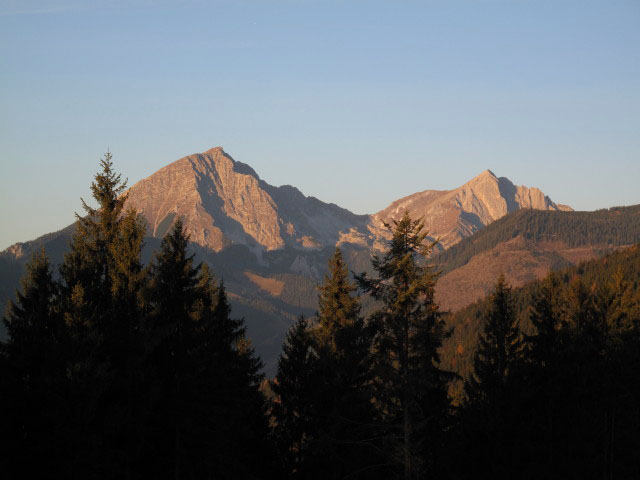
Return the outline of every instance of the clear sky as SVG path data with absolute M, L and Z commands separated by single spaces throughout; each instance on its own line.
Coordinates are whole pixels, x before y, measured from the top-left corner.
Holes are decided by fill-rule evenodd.
M 393 200 L 419 190 L 455 188 L 487 168 L 520 184 L 539 187 L 555 201 L 585 210 L 640 203 L 640 1 L 535 0 L 348 1 L 265 0 L 201 1 L 73 1 L 0 0 L 0 249 L 68 225 L 85 197 L 100 155 L 110 148 L 117 168 L 133 183 L 180 157 L 220 145 L 237 160 L 248 163 L 270 184 L 293 184 L 305 193 L 364 214 L 380 210 Z

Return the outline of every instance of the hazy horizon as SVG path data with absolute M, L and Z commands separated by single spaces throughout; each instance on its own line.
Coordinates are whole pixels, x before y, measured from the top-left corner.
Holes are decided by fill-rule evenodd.
M 80 197 L 89 199 L 89 184 L 104 151 L 111 149 L 116 169 L 133 184 L 174 160 L 220 145 L 236 160 L 251 165 L 262 179 L 273 185 L 291 184 L 307 194 L 358 213 L 376 213 L 398 198 L 426 189 L 442 190 L 458 187 L 486 169 L 519 185 L 539 188 L 554 201 L 581 211 L 640 203 L 640 48 L 640 3 L 631 1 L 535 1 L 367 2 L 141 1 L 128 2 L 0 1 L 0 98 L 4 107 L 0 122 L 0 223 L 0 249 L 60 229 L 73 221 L 73 213 L 80 210 Z

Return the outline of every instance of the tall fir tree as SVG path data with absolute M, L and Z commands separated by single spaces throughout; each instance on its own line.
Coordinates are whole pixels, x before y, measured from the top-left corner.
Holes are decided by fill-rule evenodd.
M 84 215 L 76 214 L 77 221 L 70 252 L 66 254 L 60 269 L 62 281 L 61 295 L 62 309 L 70 335 L 69 363 L 68 367 L 74 415 L 69 423 L 69 437 L 75 439 L 75 446 L 69 449 L 74 458 L 70 463 L 70 475 L 88 474 L 92 472 L 99 474 L 125 475 L 130 469 L 130 451 L 137 442 L 133 432 L 138 415 L 136 403 L 140 357 L 141 353 L 140 322 L 142 315 L 139 293 L 144 283 L 144 275 L 140 258 L 145 230 L 145 226 L 134 211 L 126 210 L 126 182 L 114 171 L 111 153 L 107 153 L 100 163 L 101 169 L 95 176 L 91 186 L 92 195 L 97 205 L 95 209 L 82 200 Z
M 318 431 L 317 395 L 318 381 L 318 364 L 314 349 L 313 340 L 307 320 L 301 316 L 290 328 L 286 336 L 282 352 L 279 358 L 276 377 L 272 383 L 272 387 L 275 397 L 271 410 L 274 420 L 274 433 L 282 475 L 287 475 L 293 478 L 305 478 L 308 473 L 313 471 L 313 437 L 309 433 Z
M 512 291 L 503 274 L 501 274 L 489 299 L 489 304 L 483 316 L 483 326 L 474 360 L 474 371 L 465 384 L 468 406 L 471 415 L 466 418 L 466 427 L 477 448 L 472 447 L 473 451 L 479 453 L 478 457 L 472 457 L 475 467 L 480 466 L 482 471 L 490 472 L 500 477 L 507 476 L 512 473 L 514 452 L 508 438 L 513 438 L 510 428 L 517 403 L 516 399 L 519 382 L 513 380 L 518 379 L 523 360 L 524 349 L 520 330 L 518 325 Z
M 47 468 L 56 471 L 62 470 L 63 450 L 56 434 L 64 423 L 65 375 L 64 350 L 66 346 L 66 332 L 57 306 L 58 288 L 53 279 L 51 267 L 46 254 L 42 251 L 35 254 L 27 265 L 26 273 L 21 282 L 22 289 L 16 293 L 16 301 L 10 301 L 3 321 L 8 335 L 7 341 L 0 344 L 0 361 L 4 367 L 0 381 L 2 409 L 5 418 L 2 439 L 3 472 L 10 478 L 27 478 Z
M 529 319 L 534 330 L 534 334 L 525 336 L 529 361 L 534 363 L 535 367 L 542 369 L 551 368 L 559 351 L 563 324 L 560 314 L 561 304 L 561 295 L 560 280 L 557 274 L 551 272 L 542 282 L 533 296 L 529 313 Z
M 303 321 L 295 325 L 289 336 L 289 342 L 281 359 L 275 390 L 278 395 L 275 423 L 285 425 L 292 419 L 287 416 L 303 396 L 306 403 L 304 412 L 307 418 L 296 418 L 297 427 L 305 427 L 295 437 L 279 429 L 281 445 L 286 452 L 296 451 L 304 438 L 303 458 L 298 459 L 291 468 L 301 478 L 372 478 L 371 465 L 375 465 L 374 421 L 375 414 L 372 402 L 370 335 L 360 314 L 360 300 L 355 294 L 356 289 L 349 279 L 349 273 L 340 249 L 336 248 L 333 256 L 329 261 L 329 272 L 319 290 L 319 309 L 315 324 L 307 326 Z M 302 360 L 308 372 L 301 374 L 300 367 L 291 363 Z
M 321 431 L 317 432 L 318 444 L 316 455 L 321 461 L 324 478 L 373 478 L 375 473 L 370 466 L 380 463 L 377 453 L 376 430 L 376 415 L 371 399 L 372 393 L 372 372 L 371 333 L 360 313 L 361 305 L 359 297 L 355 295 L 357 288 L 349 279 L 349 272 L 340 249 L 336 248 L 334 254 L 328 263 L 329 271 L 319 289 L 317 323 L 313 333 L 321 391 L 317 395 L 316 401 L 320 404 L 318 410 L 322 412 Z
M 188 254 L 188 238 L 184 231 L 182 220 L 178 219 L 171 230 L 164 238 L 152 266 L 152 294 L 153 310 L 150 316 L 147 335 L 151 344 L 148 369 L 151 383 L 151 417 L 148 421 L 146 463 L 150 462 L 153 457 L 158 458 L 156 475 L 165 475 L 169 471 L 175 479 L 185 478 L 184 468 L 189 468 L 185 453 L 184 436 L 188 414 L 188 406 L 185 400 L 189 395 L 188 389 L 193 371 L 189 362 L 189 346 L 194 342 L 195 326 L 192 316 L 196 310 L 198 298 L 198 278 L 199 266 L 194 265 L 193 256 Z
M 377 384 L 376 399 L 390 429 L 390 437 L 397 440 L 391 450 L 395 455 L 392 461 L 401 467 L 403 479 L 408 480 L 439 471 L 437 461 L 450 406 L 447 390 L 451 375 L 439 368 L 439 349 L 445 336 L 444 320 L 434 297 L 434 291 L 437 275 L 425 262 L 437 242 L 426 242 L 427 234 L 422 220 L 412 220 L 406 210 L 401 219 L 387 226 L 392 235 L 388 250 L 382 258 L 374 256 L 372 263 L 378 277 L 372 278 L 365 274 L 356 277 L 359 287 L 382 305 L 371 315 L 370 321 L 374 330 L 374 365 Z
M 203 473 L 218 478 L 245 478 L 260 474 L 268 476 L 273 464 L 273 453 L 268 442 L 268 426 L 266 414 L 266 400 L 259 389 L 263 378 L 261 371 L 263 366 L 246 336 L 246 328 L 242 319 L 233 319 L 224 282 L 216 283 L 207 265 L 202 263 L 199 280 L 200 301 L 195 316 L 197 339 L 191 351 L 191 361 L 196 372 L 193 398 L 192 435 L 195 454 L 201 453 L 202 458 L 194 461 L 203 463 Z
M 216 285 L 207 266 L 195 264 L 193 255 L 188 254 L 188 238 L 182 222 L 179 218 L 163 241 L 152 268 L 152 308 L 147 327 L 150 340 L 150 352 L 147 369 L 150 379 L 151 414 L 147 420 L 146 449 L 143 465 L 155 464 L 154 474 L 178 479 L 213 478 L 229 479 L 250 478 L 260 472 L 268 474 L 271 458 L 267 442 L 267 423 L 264 398 L 259 390 L 262 365 L 245 336 L 244 321 L 231 319 L 231 310 L 223 283 Z
M 523 348 L 522 337 L 517 321 L 514 302 L 512 296 L 511 287 L 507 284 L 504 274 L 500 274 L 490 299 L 490 304 L 484 318 L 484 324 L 474 362 L 474 371 L 466 386 L 466 392 L 471 402 L 483 404 L 495 411 L 499 411 L 505 400 L 505 387 L 509 375 L 517 366 L 522 359 Z

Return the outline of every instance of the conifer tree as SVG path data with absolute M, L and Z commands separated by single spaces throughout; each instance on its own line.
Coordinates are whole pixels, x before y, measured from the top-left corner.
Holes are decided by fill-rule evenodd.
M 443 320 L 433 294 L 437 275 L 425 262 L 436 242 L 425 243 L 427 235 L 422 220 L 412 220 L 405 210 L 403 217 L 387 227 L 392 233 L 389 249 L 382 259 L 374 255 L 373 266 L 378 278 L 370 278 L 366 273 L 356 277 L 359 287 L 383 305 L 369 318 L 374 329 L 375 373 L 377 381 L 376 400 L 391 429 L 392 438 L 397 438 L 394 461 L 402 467 L 403 477 L 408 480 L 437 470 L 436 459 L 442 440 L 442 433 L 449 409 L 447 385 L 452 376 L 439 368 L 439 349 L 445 334 Z
M 519 425 L 516 429 L 520 435 L 519 439 L 520 449 L 524 456 L 529 455 L 530 474 L 540 476 L 553 469 L 557 462 L 558 448 L 555 444 L 563 418 L 568 416 L 562 410 L 563 399 L 560 393 L 566 382 L 563 374 L 566 362 L 566 327 L 561 317 L 562 303 L 561 278 L 555 273 L 551 272 L 539 284 L 532 297 L 529 312 L 529 319 L 533 328 L 533 334 L 524 336 L 525 340 L 523 354 L 524 365 L 517 376 L 522 377 L 512 383 L 519 383 L 521 395 L 515 396 L 513 388 L 509 401 L 513 408 L 527 414 L 517 413 L 515 419 Z
M 152 266 L 152 295 L 153 309 L 148 326 L 151 345 L 149 372 L 152 384 L 152 415 L 150 419 L 147 443 L 151 449 L 145 461 L 150 462 L 154 456 L 159 459 L 157 464 L 158 472 L 173 472 L 174 479 L 183 478 L 186 467 L 184 437 L 188 407 L 185 401 L 188 396 L 192 372 L 188 354 L 196 332 L 192 316 L 196 310 L 198 298 L 198 276 L 199 266 L 194 266 L 193 255 L 188 254 L 188 238 L 184 231 L 182 220 L 178 219 L 171 230 L 164 238 Z
M 312 437 L 309 433 L 318 431 L 318 419 L 316 395 L 318 372 L 318 365 L 313 346 L 313 339 L 305 317 L 300 316 L 288 331 L 278 363 L 277 375 L 271 386 L 276 396 L 272 409 L 275 425 L 275 436 L 282 470 L 294 478 L 305 478 L 312 470 Z
M 370 465 L 375 464 L 373 452 L 375 431 L 372 427 L 374 423 L 374 412 L 371 400 L 371 370 L 370 335 L 360 314 L 360 299 L 354 295 L 356 288 L 349 280 L 349 273 L 340 249 L 336 248 L 333 256 L 329 261 L 329 272 L 319 290 L 319 308 L 316 324 L 310 328 L 311 343 L 316 371 L 314 393 L 310 410 L 318 417 L 309 424 L 316 426 L 318 430 L 305 432 L 308 446 L 307 475 L 313 475 L 318 478 L 358 478 L 361 474 L 371 479 Z
M 484 404 L 494 411 L 499 411 L 505 400 L 505 390 L 508 377 L 521 361 L 522 357 L 522 342 L 521 335 L 517 322 L 511 289 L 502 273 L 498 279 L 490 299 L 490 304 L 484 318 L 484 326 L 474 361 L 474 371 L 466 386 L 466 391 L 470 402 Z
M 150 464 L 156 461 L 157 475 L 170 471 L 174 478 L 248 478 L 260 471 L 268 471 L 269 450 L 266 442 L 267 432 L 264 399 L 259 389 L 262 365 L 245 336 L 244 321 L 231 319 L 231 310 L 223 283 L 216 285 L 209 268 L 204 264 L 195 265 L 193 255 L 188 255 L 188 238 L 182 222 L 179 218 L 163 241 L 152 268 L 152 309 L 148 326 L 151 348 L 148 367 L 152 403 L 147 435 L 148 449 L 145 453 L 145 463 Z
M 1 384 L 4 416 L 3 443 L 3 453 L 7 461 L 3 466 L 3 472 L 11 478 L 29 477 L 44 468 L 59 470 L 63 452 L 56 436 L 57 432 L 64 420 L 63 402 L 65 387 L 64 377 L 65 373 L 64 352 L 66 345 L 66 333 L 57 306 L 58 288 L 53 279 L 50 262 L 42 250 L 35 254 L 27 265 L 27 271 L 21 282 L 22 289 L 16 293 L 17 300 L 9 302 L 6 316 L 3 320 L 8 336 L 6 343 L 0 343 L 0 359 L 4 368 Z
M 560 348 L 560 342 L 562 322 L 560 313 L 561 307 L 561 297 L 560 280 L 557 275 L 552 272 L 543 281 L 532 299 L 532 303 L 529 313 L 529 319 L 535 331 L 533 335 L 526 336 L 526 343 L 528 350 L 528 358 L 537 368 L 544 369 L 552 367 L 555 358 Z
M 199 285 L 201 299 L 195 315 L 197 338 L 191 353 L 191 360 L 196 375 L 193 401 L 192 436 L 195 446 L 194 453 L 202 452 L 203 458 L 193 460 L 204 463 L 207 474 L 222 478 L 234 478 L 247 477 L 257 473 L 268 474 L 273 460 L 267 441 L 268 429 L 265 400 L 259 389 L 263 376 L 261 372 L 263 366 L 246 336 L 245 321 L 231 318 L 231 309 L 223 281 L 217 285 L 205 262 L 200 270 Z
M 91 185 L 92 196 L 97 204 L 95 208 L 82 201 L 85 215 L 76 214 L 76 228 L 69 252 L 60 268 L 62 280 L 62 309 L 69 329 L 71 345 L 69 351 L 68 368 L 72 389 L 73 420 L 69 422 L 70 436 L 78 443 L 70 450 L 76 458 L 71 464 L 76 472 L 109 471 L 113 474 L 123 474 L 130 469 L 130 451 L 137 442 L 132 432 L 137 417 L 136 405 L 139 365 L 142 349 L 139 329 L 142 316 L 139 293 L 145 281 L 140 258 L 145 228 L 135 211 L 125 210 L 127 196 L 124 192 L 127 183 L 114 171 L 111 153 L 107 153 L 100 162 L 101 168 Z
M 511 288 L 501 273 L 489 299 L 488 306 L 483 316 L 483 326 L 474 360 L 474 371 L 465 384 L 465 390 L 467 397 L 467 414 L 465 420 L 465 427 L 472 440 L 473 451 L 481 453 L 474 460 L 475 466 L 498 477 L 507 477 L 513 474 L 513 461 L 517 450 L 512 449 L 509 439 L 513 440 L 512 426 L 514 418 L 521 414 L 520 409 L 519 381 L 524 351 L 520 330 L 518 326 Z

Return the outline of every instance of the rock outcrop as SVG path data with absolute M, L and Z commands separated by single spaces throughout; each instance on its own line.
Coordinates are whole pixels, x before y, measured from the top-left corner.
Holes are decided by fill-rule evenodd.
M 486 170 L 479 175 L 460 187 L 452 190 L 444 191 L 427 190 L 399 199 L 372 217 L 374 225 L 379 226 L 384 222 L 398 218 L 406 208 L 413 218 L 423 217 L 431 238 L 440 238 L 440 247 L 446 249 L 485 226 L 513 211 L 523 208 L 529 208 L 543 210 L 573 210 L 569 207 L 556 204 L 539 189 L 515 185 L 505 177 L 498 178 L 491 170 Z
M 247 165 L 235 161 L 219 146 L 203 153 L 187 156 L 161 169 L 149 177 L 135 184 L 129 191 L 128 206 L 135 208 L 147 219 L 149 236 L 160 238 L 166 234 L 176 218 L 181 217 L 193 242 L 217 252 L 233 244 L 247 245 L 257 250 L 276 250 L 288 246 L 304 249 L 312 249 L 338 242 L 342 232 L 347 232 L 352 228 L 365 229 L 369 217 L 356 215 L 335 205 L 322 202 L 312 197 L 307 197 L 292 186 L 274 187 L 261 180 L 254 170 Z
M 191 155 L 174 162 L 134 185 L 129 191 L 128 205 L 140 211 L 148 221 L 148 234 L 159 239 L 166 234 L 177 217 L 181 217 L 193 242 L 217 252 L 231 245 L 246 245 L 256 252 L 277 250 L 288 246 L 309 251 L 328 246 L 350 244 L 375 250 L 383 250 L 388 234 L 382 223 L 399 217 L 406 208 L 413 217 L 423 217 L 431 237 L 440 239 L 440 248 L 447 248 L 492 222 L 517 209 L 565 210 L 570 208 L 553 202 L 538 189 L 514 185 L 506 177 L 499 178 L 487 170 L 459 188 L 448 191 L 426 190 L 395 201 L 390 206 L 374 215 L 356 215 L 335 205 L 305 196 L 293 186 L 274 187 L 261 180 L 252 167 L 234 160 L 219 146 L 200 154 Z

